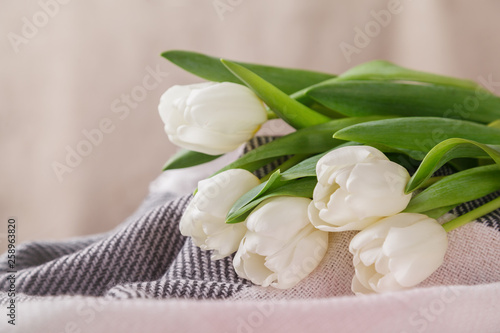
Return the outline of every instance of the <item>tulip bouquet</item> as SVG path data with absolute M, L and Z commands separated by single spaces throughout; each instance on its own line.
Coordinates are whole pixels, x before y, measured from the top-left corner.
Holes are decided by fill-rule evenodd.
M 412 287 L 426 279 L 442 264 L 448 243 L 448 232 L 499 208 L 500 198 L 492 200 L 478 208 L 440 224 L 441 217 L 458 205 L 500 190 L 500 98 L 474 82 L 406 69 L 384 61 L 373 61 L 357 66 L 338 76 L 308 71 L 234 62 L 185 51 L 167 51 L 162 56 L 180 67 L 211 82 L 169 88 L 161 97 L 159 111 L 170 141 L 184 149 L 168 161 L 163 170 L 187 167 L 205 163 L 237 148 L 255 135 L 263 123 L 270 119 L 280 118 L 292 126 L 296 131 L 251 150 L 207 179 L 201 181 L 180 222 L 180 231 L 202 249 L 212 251 L 211 258 L 217 260 L 234 254 L 233 263 L 236 274 L 256 284 L 283 289 L 293 287 L 315 269 L 326 253 L 329 232 L 358 231 L 349 245 L 355 271 L 352 283 L 353 293 L 360 294 L 390 291 Z M 256 170 L 269 165 L 278 165 L 260 179 L 255 174 Z M 435 173 L 443 167 L 455 172 Z

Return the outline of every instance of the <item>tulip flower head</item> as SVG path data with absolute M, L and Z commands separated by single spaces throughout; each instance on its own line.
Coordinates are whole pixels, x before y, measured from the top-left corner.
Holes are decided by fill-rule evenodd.
M 254 187 L 260 185 L 260 180 L 254 175 L 248 171 L 241 169 L 230 169 L 198 183 L 198 191 L 188 206 L 180 222 L 180 230 L 182 235 L 192 237 L 194 244 L 198 246 L 203 250 L 214 250 L 212 260 L 220 259 L 233 253 L 238 249 L 238 246 L 246 231 L 245 223 L 227 224 L 225 222 L 227 213 L 236 201 L 244 194 Z
M 227 82 L 219 83 L 205 83 L 182 86 L 176 85 L 167 90 L 161 97 L 158 109 L 165 126 L 165 130 L 171 142 L 183 148 L 211 155 L 217 155 L 229 152 L 234 150 L 243 143 L 251 139 L 260 127 L 267 119 L 266 109 L 262 101 L 248 88 L 242 85 Z
M 376 223 L 358 233 L 351 241 L 349 251 L 354 255 L 353 262 L 355 269 L 355 275 L 352 282 L 352 291 L 357 294 L 377 293 L 400 290 L 417 285 L 431 275 L 443 262 L 448 243 L 446 231 L 437 221 L 425 215 L 412 213 L 401 213 L 396 215 L 382 219 Z
M 313 194 L 313 201 L 309 207 L 309 216 L 313 225 L 320 230 L 329 231 L 361 230 L 382 217 L 394 215 L 405 209 L 409 202 L 412 194 L 405 194 L 404 189 L 410 177 L 406 169 L 396 163 L 392 162 L 380 151 L 370 146 L 347 146 L 332 151 L 325 155 L 317 162 L 316 169 L 318 181 Z
M 248 230 L 245 235 L 233 260 L 234 268 L 239 276 L 250 280 L 255 284 L 266 287 L 271 286 L 281 289 L 286 289 L 294 286 L 316 268 L 325 254 L 328 242 L 328 233 L 316 229 L 311 225 L 307 215 L 307 208 L 311 200 L 306 198 L 296 197 L 283 197 L 270 198 L 264 201 L 250 214 L 246 221 Z

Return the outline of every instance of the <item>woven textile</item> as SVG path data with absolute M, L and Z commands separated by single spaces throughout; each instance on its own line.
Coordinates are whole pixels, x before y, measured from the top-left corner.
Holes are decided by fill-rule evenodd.
M 299 299 L 350 295 L 350 282 L 353 275 L 352 258 L 347 249 L 353 232 L 330 234 L 328 253 L 317 269 L 296 287 L 285 291 L 255 286 L 235 274 L 230 257 L 211 262 L 209 252 L 202 251 L 179 232 L 178 224 L 191 196 L 175 197 L 174 193 L 152 193 L 136 213 L 115 229 L 104 234 L 72 239 L 60 242 L 33 242 L 19 245 L 16 250 L 16 289 L 18 301 L 54 296 L 82 295 L 103 297 L 108 299 L 141 298 L 240 299 Z M 484 284 L 500 281 L 500 213 L 498 210 L 481 218 L 477 222 L 456 230 L 450 234 L 450 246 L 444 263 L 441 268 L 419 286 L 419 287 L 458 284 L 465 285 Z M 6 293 L 8 288 L 6 258 L 5 254 L 0 261 L 0 294 L 3 304 L 8 300 Z M 500 193 L 494 193 L 481 199 L 457 207 L 451 214 L 462 214 L 496 197 Z M 248 142 L 247 150 L 265 143 L 272 139 L 260 137 Z M 274 166 L 270 165 L 258 171 L 259 176 L 269 172 Z

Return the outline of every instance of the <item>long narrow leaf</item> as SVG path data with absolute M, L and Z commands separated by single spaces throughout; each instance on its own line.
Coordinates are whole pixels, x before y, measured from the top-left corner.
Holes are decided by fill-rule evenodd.
M 454 138 L 459 138 L 471 140 L 485 144 L 500 145 L 500 129 L 466 121 L 442 118 L 428 117 L 410 117 L 406 118 L 387 119 L 358 124 L 342 129 L 335 133 L 334 138 L 350 141 L 355 141 L 368 144 L 375 143 L 386 145 L 390 147 L 407 149 L 425 152 L 429 151 L 437 144 L 447 139 Z
M 315 84 L 326 80 L 335 76 L 335 75 L 303 70 L 267 66 L 255 64 L 236 62 L 252 71 L 284 92 L 290 94 Z M 176 65 L 191 73 L 208 80 L 218 82 L 226 82 L 243 83 L 238 79 L 220 62 L 220 58 L 213 57 L 199 53 L 187 51 L 176 50 L 173 50 L 162 53 L 162 56 Z
M 310 89 L 307 93 L 308 96 L 327 107 L 349 116 L 361 116 L 389 114 L 387 115 L 458 118 L 484 123 L 489 123 L 500 118 L 500 98 L 483 90 L 478 94 L 476 89 L 435 85 L 407 84 L 403 83 L 380 81 L 340 81 Z
M 409 204 L 404 212 L 411 212 L 420 213 L 436 209 L 442 207 L 450 206 L 477 199 L 500 189 L 500 165 L 493 165 L 478 167 L 459 172 L 455 174 L 448 176 L 437 182 L 412 198 Z
M 411 81 L 448 86 L 452 86 L 470 89 L 476 89 L 481 87 L 476 82 L 469 80 L 461 79 L 413 70 L 396 65 L 387 61 L 379 60 L 375 60 L 358 65 L 339 75 L 336 81 L 357 80 L 382 80 L 405 81 Z
M 305 128 L 279 138 L 265 145 L 256 148 L 217 172 L 235 168 L 244 168 L 250 171 L 255 171 L 256 169 L 247 168 L 246 165 L 257 161 L 289 155 L 302 154 L 312 154 L 321 153 L 345 142 L 340 140 L 336 140 L 332 138 L 333 134 L 339 130 L 348 126 L 365 122 L 382 119 L 387 117 L 365 117 L 349 118 L 334 120 L 327 123 Z
M 500 146 L 490 146 L 469 140 L 454 138 L 443 141 L 430 150 L 422 162 L 417 170 L 410 179 L 406 187 L 406 192 L 409 193 L 420 187 L 427 179 L 431 177 L 433 173 L 443 165 L 449 161 L 456 158 L 470 157 L 489 156 L 495 163 L 500 164 Z
M 292 97 L 308 105 L 312 103 L 307 97 L 307 91 L 323 86 L 343 81 L 368 80 L 374 81 L 378 80 L 387 81 L 411 81 L 425 83 L 448 86 L 452 86 L 470 89 L 481 89 L 481 93 L 486 93 L 476 82 L 469 80 L 456 78 L 408 69 L 383 60 L 376 60 L 364 63 L 348 70 L 337 77 L 333 78 L 317 83 L 310 87 L 303 89 L 292 94 Z
M 311 157 L 297 164 L 293 167 L 286 171 L 282 175 L 282 180 L 291 180 L 304 177 L 316 177 L 316 165 L 320 158 L 324 156 L 328 152 L 326 152 Z
M 174 169 L 177 169 L 189 167 L 205 163 L 216 159 L 222 155 L 209 155 L 201 153 L 183 149 L 182 149 L 172 156 L 166 163 L 163 167 L 163 171 Z
M 221 59 L 221 62 L 236 76 L 241 80 L 260 97 L 269 108 L 274 111 L 277 115 L 296 129 L 312 126 L 327 122 L 332 119 L 309 108 L 303 104 L 290 97 L 290 96 L 248 69 L 235 63 Z
M 290 196 L 311 198 L 313 193 L 314 188 L 317 183 L 316 177 L 308 177 L 306 178 L 298 179 L 296 180 L 278 183 L 280 186 L 272 186 L 266 191 L 259 191 L 259 195 L 250 194 L 247 198 L 245 194 L 231 209 L 226 219 L 226 223 L 236 223 L 243 222 L 255 207 L 263 201 L 269 198 L 279 196 Z M 252 197 L 250 201 L 248 197 Z

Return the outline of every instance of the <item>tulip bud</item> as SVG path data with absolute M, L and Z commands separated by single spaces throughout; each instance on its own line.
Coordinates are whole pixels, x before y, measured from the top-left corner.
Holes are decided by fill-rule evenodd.
M 309 216 L 313 225 L 320 230 L 329 231 L 361 230 L 382 217 L 394 215 L 405 209 L 411 198 L 411 194 L 404 194 L 404 190 L 410 176 L 406 169 L 396 163 L 392 162 L 381 152 L 371 146 L 348 146 L 331 151 L 320 159 L 317 163 L 316 170 L 318 181 L 313 194 L 313 201 L 309 207 Z
M 165 130 L 171 142 L 183 148 L 211 155 L 218 155 L 235 150 L 238 146 L 252 138 L 259 128 L 267 119 L 266 109 L 262 101 L 248 88 L 238 84 L 226 82 L 220 83 L 209 82 L 184 86 L 176 85 L 167 90 L 160 98 L 159 111 L 161 118 L 165 124 Z
M 220 259 L 234 253 L 238 248 L 238 246 L 246 231 L 245 223 L 227 224 L 225 222 L 227 214 L 236 201 L 244 194 L 254 187 L 260 185 L 260 180 L 254 175 L 248 171 L 241 169 L 230 169 L 198 183 L 198 191 L 188 206 L 180 222 L 180 230 L 182 235 L 192 237 L 194 244 L 198 246 L 203 250 L 214 250 L 212 260 Z
M 296 197 L 275 197 L 263 201 L 249 216 L 246 221 L 248 230 L 245 235 L 233 260 L 235 270 L 240 277 L 247 279 L 258 285 L 275 287 L 281 289 L 291 288 L 315 269 L 325 254 L 328 242 L 328 233 L 316 229 L 311 225 L 307 215 L 307 208 L 311 200 L 306 198 Z
M 435 220 L 425 215 L 412 213 L 401 213 L 383 219 L 361 231 L 351 240 L 349 251 L 354 255 L 353 262 L 355 269 L 355 275 L 352 282 L 352 291 L 357 294 L 377 293 L 398 290 L 414 286 L 421 282 L 431 275 L 443 262 L 447 246 L 447 234 L 443 227 Z

